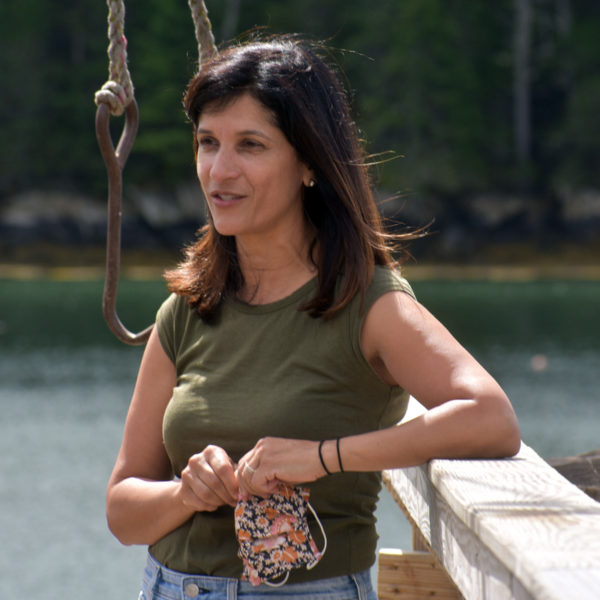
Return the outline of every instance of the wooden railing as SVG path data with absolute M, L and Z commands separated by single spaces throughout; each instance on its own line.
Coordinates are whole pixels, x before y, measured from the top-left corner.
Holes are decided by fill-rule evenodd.
M 433 460 L 422 466 L 383 472 L 386 486 L 413 526 L 413 544 L 417 553 L 381 551 L 379 560 L 378 589 L 380 599 L 461 598 L 476 600 L 532 599 L 541 600 L 600 600 L 600 505 L 560 475 L 524 443 L 515 458 L 495 460 Z M 412 401 L 409 419 L 420 411 Z

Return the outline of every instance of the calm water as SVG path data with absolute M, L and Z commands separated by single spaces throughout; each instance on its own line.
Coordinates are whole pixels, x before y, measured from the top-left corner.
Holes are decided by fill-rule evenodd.
M 120 344 L 107 330 L 100 315 L 101 282 L 74 283 L 39 281 L 16 282 L 0 280 L 0 402 L 2 429 L 0 440 L 0 536 L 0 598 L 119 600 L 136 598 L 145 549 L 122 547 L 107 531 L 104 516 L 104 490 L 118 447 L 141 350 Z M 418 282 L 413 285 L 419 297 L 507 389 L 519 416 L 525 441 L 545 457 L 572 454 L 600 447 L 600 432 L 598 412 L 600 373 L 600 320 L 598 316 L 599 283 L 478 283 Z M 138 330 L 150 322 L 164 294 L 161 283 L 124 282 L 119 293 L 119 314 L 129 329 Z M 379 508 L 381 546 L 410 548 L 409 528 L 385 492 Z

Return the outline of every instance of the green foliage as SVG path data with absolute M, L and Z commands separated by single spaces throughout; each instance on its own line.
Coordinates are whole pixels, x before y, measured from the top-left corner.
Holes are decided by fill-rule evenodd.
M 549 145 L 557 157 L 556 169 L 552 176 L 552 182 L 558 187 L 575 188 L 600 187 L 600 171 L 598 167 L 598 141 L 600 137 L 600 50 L 599 36 L 600 32 L 600 3 L 587 3 L 575 16 L 570 33 L 562 48 L 565 95 L 563 118 L 556 124 L 549 141 Z
M 502 46 L 497 42 L 503 33 L 496 17 L 500 4 L 473 3 L 470 11 L 461 10 L 461 2 L 430 0 L 426 2 L 405 2 L 372 16 L 375 21 L 369 30 L 382 32 L 369 42 L 367 54 L 374 57 L 374 63 L 367 66 L 372 84 L 367 88 L 378 92 L 360 93 L 359 104 L 378 152 L 391 148 L 404 157 L 392 164 L 385 175 L 384 184 L 453 194 L 472 189 L 483 189 L 493 181 L 495 174 L 490 165 L 499 165 L 508 153 L 505 126 L 511 119 L 499 120 L 498 113 L 508 116 L 506 106 L 507 94 L 498 89 L 498 81 L 505 81 L 506 70 L 497 54 Z M 492 145 L 488 144 L 491 136 L 502 142 Z
M 513 80 L 514 6 L 512 0 L 467 3 L 461 0 L 315 0 L 240 0 L 239 13 L 232 13 L 235 2 L 207 0 L 218 43 L 224 30 L 233 23 L 237 35 L 263 25 L 267 32 L 301 32 L 332 47 L 345 73 L 357 120 L 372 153 L 394 152 L 399 158 L 377 168 L 380 188 L 453 198 L 489 190 L 509 191 L 523 188 L 524 181 L 540 197 L 562 187 L 600 186 L 596 147 L 600 134 L 600 4 L 583 0 L 535 1 L 530 59 L 531 87 L 531 154 L 527 162 L 519 164 L 514 151 Z M 94 136 L 94 93 L 104 83 L 107 73 L 106 4 L 97 0 L 62 1 L 28 0 L 26 10 L 20 0 L 3 0 L 0 6 L 1 131 L 0 196 L 29 187 L 71 187 L 87 193 L 104 194 L 106 177 Z M 196 68 L 197 52 L 193 28 L 186 0 L 127 0 L 126 30 L 130 67 L 140 109 L 140 129 L 126 170 L 126 180 L 140 186 L 170 186 L 193 177 L 190 131 L 180 104 L 185 85 Z M 114 119 L 115 138 L 120 134 L 121 119 Z M 559 20 L 558 6 L 568 9 Z
M 193 161 L 191 153 L 191 133 L 183 111 L 181 101 L 185 85 L 192 75 L 197 64 L 198 57 L 193 24 L 186 2 L 165 2 L 161 0 L 133 0 L 127 3 L 128 8 L 126 28 L 129 42 L 130 68 L 140 111 L 140 126 L 127 174 L 134 180 L 151 183 L 176 184 L 180 178 L 193 178 L 194 169 L 186 170 Z

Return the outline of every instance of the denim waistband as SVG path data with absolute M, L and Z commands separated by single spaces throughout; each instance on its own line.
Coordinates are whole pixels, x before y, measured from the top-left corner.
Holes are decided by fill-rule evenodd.
M 168 600 L 235 600 L 239 598 L 245 600 L 271 600 L 293 596 L 294 600 L 339 600 L 343 599 L 374 600 L 376 596 L 371 584 L 370 571 L 368 570 L 351 575 L 322 579 L 300 583 L 288 583 L 275 589 L 266 585 L 253 586 L 248 582 L 233 578 L 197 575 L 182 573 L 166 568 L 148 554 L 140 600 L 153 600 L 157 598 Z

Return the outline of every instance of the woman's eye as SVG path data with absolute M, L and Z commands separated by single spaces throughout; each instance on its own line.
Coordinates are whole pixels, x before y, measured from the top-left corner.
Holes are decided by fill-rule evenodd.
M 207 136 L 203 136 L 198 139 L 199 146 L 203 148 L 207 148 L 216 147 L 217 143 L 215 139 L 211 137 Z
M 241 146 L 243 148 L 250 150 L 260 149 L 264 147 L 262 143 L 255 140 L 249 139 L 242 141 Z

